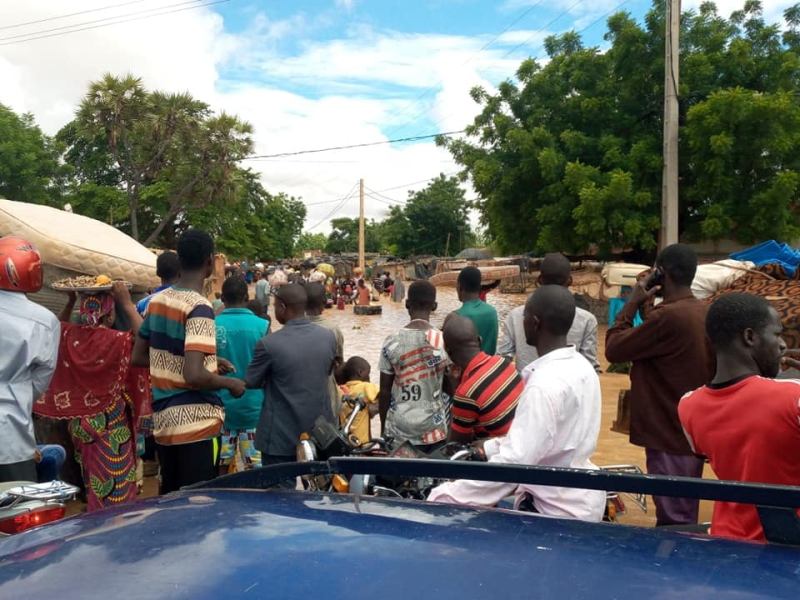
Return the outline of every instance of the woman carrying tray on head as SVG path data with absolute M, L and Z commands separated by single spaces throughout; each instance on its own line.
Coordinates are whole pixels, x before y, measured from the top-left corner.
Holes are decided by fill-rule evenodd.
M 48 392 L 35 403 L 34 412 L 45 417 L 70 420 L 68 430 L 75 447 L 76 459 L 81 466 L 89 511 L 120 504 L 134 499 L 137 493 L 136 460 L 136 434 L 152 413 L 148 369 L 133 368 L 130 363 L 133 341 L 142 321 L 132 301 L 127 286 L 122 282 L 114 282 L 113 287 L 98 287 L 98 291 L 81 291 L 80 296 L 80 326 L 68 322 L 78 296 L 71 291 L 68 303 L 61 314 L 62 327 L 58 365 Z M 116 319 L 115 300 L 131 326 L 131 331 L 117 331 L 112 329 Z

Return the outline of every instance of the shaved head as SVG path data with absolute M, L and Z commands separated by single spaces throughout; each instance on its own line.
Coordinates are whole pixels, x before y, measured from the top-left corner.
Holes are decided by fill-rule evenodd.
M 280 287 L 276 293 L 276 297 L 280 299 L 285 304 L 291 307 L 302 306 L 304 310 L 308 300 L 308 296 L 304 286 L 297 284 L 289 284 Z
M 444 342 L 446 351 L 453 361 L 460 366 L 465 367 L 473 357 L 480 352 L 481 341 L 477 330 L 472 320 L 455 313 L 451 313 L 446 319 L 444 323 L 443 330 Z
M 321 283 L 317 282 L 305 284 L 305 287 L 307 295 L 307 303 L 306 307 L 308 312 L 312 314 L 321 314 L 326 302 L 325 288 Z
M 572 325 L 576 310 L 574 297 L 567 288 L 559 285 L 544 285 L 536 290 L 529 298 L 526 304 L 525 313 L 537 319 L 539 323 L 539 328 L 554 336 L 566 336 Z
M 562 253 L 551 253 L 546 255 L 541 264 L 539 280 L 541 285 L 548 285 L 569 286 L 571 278 L 571 268 L 569 260 Z

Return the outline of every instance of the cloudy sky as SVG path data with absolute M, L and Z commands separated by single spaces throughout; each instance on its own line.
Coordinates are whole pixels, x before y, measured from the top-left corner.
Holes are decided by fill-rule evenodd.
M 24 2 L 0 0 L 0 102 L 18 111 L 33 113 L 41 127 L 51 135 L 70 119 L 89 82 L 107 73 L 139 75 L 149 88 L 173 92 L 188 91 L 217 109 L 233 113 L 254 124 L 257 154 L 271 154 L 395 139 L 463 129 L 476 112 L 467 91 L 477 83 L 490 89 L 512 75 L 523 58 L 543 56 L 542 40 L 549 34 L 579 29 L 588 44 L 602 45 L 606 16 L 618 8 L 640 18 L 650 6 L 650 0 L 77 0 L 28 0 Z M 357 216 L 357 196 L 350 195 L 361 176 L 370 190 L 366 215 L 379 218 L 438 173 L 454 173 L 457 167 L 446 152 L 427 140 L 342 151 L 248 161 L 270 191 L 300 196 L 308 206 L 307 228 L 326 232 L 330 216 Z M 763 0 L 770 19 L 795 0 Z M 723 15 L 742 6 L 743 0 L 718 0 Z M 700 0 L 684 0 L 684 7 L 696 6 Z

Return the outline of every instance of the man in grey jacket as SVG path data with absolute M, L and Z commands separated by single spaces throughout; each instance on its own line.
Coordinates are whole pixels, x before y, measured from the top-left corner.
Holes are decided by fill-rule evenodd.
M 282 329 L 261 339 L 256 347 L 252 361 L 247 370 L 246 383 L 248 388 L 263 388 L 265 392 L 264 404 L 256 432 L 256 448 L 262 452 L 262 466 L 296 461 L 296 444 L 301 434 L 310 431 L 316 419 L 321 416 L 334 421 L 328 389 L 328 381 L 337 354 L 335 336 L 330 330 L 314 324 L 305 316 L 307 297 L 306 289 L 301 284 L 289 284 L 279 288 L 275 295 L 275 312 L 277 320 L 283 325 Z
M 496 353 L 514 358 L 517 370 L 521 372 L 526 366 L 538 358 L 536 348 L 526 344 L 523 323 L 524 305 L 511 310 L 502 324 L 502 334 Z M 601 372 L 597 356 L 597 331 L 598 325 L 596 317 L 589 311 L 576 307 L 575 318 L 567 336 L 567 343 L 574 346 L 578 352 L 586 358 L 597 372 Z M 572 282 L 570 263 L 566 257 L 558 252 L 546 255 L 541 265 L 538 286 L 549 285 L 570 286 Z

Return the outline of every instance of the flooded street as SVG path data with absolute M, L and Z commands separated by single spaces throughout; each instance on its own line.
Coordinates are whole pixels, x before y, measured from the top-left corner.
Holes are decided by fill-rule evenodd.
M 354 316 L 352 305 L 347 305 L 343 311 L 334 308 L 324 311 L 324 320 L 336 323 L 341 330 L 345 340 L 345 360 L 353 355 L 363 356 L 372 366 L 371 380 L 375 383 L 379 382 L 378 364 L 381 350 L 385 338 L 407 324 L 410 320 L 404 302 L 394 303 L 387 297 L 382 297 L 381 302 L 383 309 L 382 315 L 370 316 Z M 431 318 L 432 324 L 440 329 L 447 315 L 460 307 L 455 288 L 437 288 L 438 308 Z M 505 318 L 509 311 L 525 302 L 527 296 L 520 294 L 502 294 L 494 292 L 489 294 L 489 303 L 496 308 L 501 321 Z

